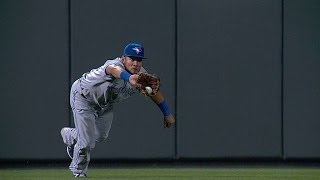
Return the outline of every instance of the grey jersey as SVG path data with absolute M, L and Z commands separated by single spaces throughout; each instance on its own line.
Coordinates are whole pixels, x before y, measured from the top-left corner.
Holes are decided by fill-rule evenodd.
M 119 66 L 125 69 L 124 64 L 122 63 L 120 58 L 117 58 L 113 60 L 107 60 L 104 65 L 96 69 L 93 69 L 89 72 L 83 74 L 79 81 L 82 95 L 92 103 L 97 106 L 103 109 L 107 106 L 111 105 L 116 102 L 118 102 L 131 96 L 139 92 L 133 87 L 132 87 L 130 83 L 122 79 L 116 78 L 111 75 L 106 73 L 105 69 L 112 64 Z M 147 72 L 142 66 L 140 72 Z

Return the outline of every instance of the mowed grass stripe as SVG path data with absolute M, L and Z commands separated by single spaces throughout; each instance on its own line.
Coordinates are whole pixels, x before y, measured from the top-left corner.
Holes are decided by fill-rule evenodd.
M 290 179 L 297 180 L 320 179 L 320 168 L 179 168 L 173 167 L 175 168 L 91 168 L 88 173 L 89 179 L 113 179 L 117 180 L 124 179 L 149 179 L 147 180 L 166 179 L 170 180 L 177 179 L 218 179 L 229 180 L 236 179 L 234 180 L 251 179 L 261 180 L 268 179 Z M 59 180 L 68 179 L 74 179 L 71 173 L 66 169 L 58 168 L 60 169 L 46 168 L 41 169 L 0 169 L 0 180 L 13 179 L 55 179 Z

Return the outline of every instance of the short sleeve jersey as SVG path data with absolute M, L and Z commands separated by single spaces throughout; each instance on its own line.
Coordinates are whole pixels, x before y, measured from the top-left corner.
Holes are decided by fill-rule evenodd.
M 122 79 L 113 77 L 111 74 L 107 74 L 105 70 L 108 66 L 113 64 L 121 67 L 125 69 L 124 65 L 121 61 L 121 58 L 117 58 L 113 60 L 106 60 L 105 64 L 96 69 L 93 69 L 89 72 L 83 74 L 79 81 L 82 95 L 85 97 L 95 105 L 101 108 L 105 108 L 104 107 L 114 103 L 125 99 L 139 92 L 133 87 L 132 87 L 130 83 Z M 142 66 L 140 72 L 147 72 Z

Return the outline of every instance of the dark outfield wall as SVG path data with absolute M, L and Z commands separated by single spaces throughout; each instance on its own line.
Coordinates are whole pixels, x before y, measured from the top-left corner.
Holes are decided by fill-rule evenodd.
M 0 112 L 1 116 L 0 125 L 0 140 L 1 142 L 0 159 L 48 159 L 64 157 L 64 153 L 61 149 L 62 143 L 60 142 L 59 129 L 63 126 L 68 124 L 69 115 L 68 102 L 69 75 L 68 48 L 68 34 L 67 3 L 63 2 L 30 0 L 26 1 L 13 1 L 9 0 L 0 2 L 0 57 L 1 61 L 0 70 L 2 75 L 1 92 L 1 105 Z
M 216 158 L 223 157 L 281 157 L 281 1 L 276 0 L 266 1 L 257 1 L 249 0 L 239 1 L 235 0 L 219 1 L 202 0 L 197 3 L 190 1 L 180 1 L 178 8 L 178 60 L 178 116 L 181 120 L 178 124 L 178 152 L 181 157 L 205 158 L 210 157 Z M 194 86 L 200 87 L 197 91 Z
M 172 110 L 176 115 L 178 121 L 174 129 L 162 129 L 162 115 L 156 106 L 149 100 L 141 96 L 134 97 L 116 106 L 116 114 L 108 141 L 104 143 L 99 143 L 93 153 L 92 158 L 115 159 L 184 158 L 320 158 L 320 145 L 316 142 L 320 134 L 318 128 L 320 124 L 319 117 L 320 88 L 319 79 L 319 58 L 320 2 L 316 0 L 270 0 L 266 1 L 246 0 L 242 1 L 232 0 L 213 1 L 209 0 L 192 1 L 180 0 L 173 1 L 169 0 L 157 1 L 140 0 L 88 1 L 83 0 L 62 2 L 44 1 L 7 1 L 0 2 L 0 44 L 1 72 L 5 75 L 1 87 L 2 99 L 0 129 L 0 160 L 11 159 L 66 159 L 65 148 L 60 136 L 60 129 L 72 123 L 69 107 L 69 88 L 72 82 L 91 69 L 102 65 L 106 59 L 120 56 L 124 45 L 134 40 L 145 45 L 147 60 L 143 62 L 146 69 L 160 76 L 162 81 L 162 89 Z
M 307 1 L 299 0 L 285 0 L 284 7 L 284 27 L 285 31 L 284 36 L 284 64 L 283 68 L 284 76 L 284 111 L 284 147 L 285 151 L 284 158 L 320 158 L 320 145 L 317 140 L 320 136 L 319 126 L 320 127 L 320 67 L 320 20 L 320 1 L 314 0 Z

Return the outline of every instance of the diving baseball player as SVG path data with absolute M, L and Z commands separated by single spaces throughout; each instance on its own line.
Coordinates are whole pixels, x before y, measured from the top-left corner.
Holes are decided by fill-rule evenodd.
M 70 93 L 70 104 L 73 112 L 75 128 L 64 127 L 61 131 L 63 141 L 67 146 L 67 152 L 72 161 L 69 167 L 75 177 L 86 177 L 90 160 L 90 152 L 95 146 L 95 142 L 100 142 L 107 139 L 111 126 L 113 118 L 113 108 L 116 103 L 122 100 L 139 93 L 147 94 L 158 106 L 163 113 L 164 117 L 164 128 L 170 127 L 176 120 L 171 113 L 162 93 L 159 90 L 159 79 L 147 73 L 142 66 L 142 60 L 145 59 L 144 54 L 144 49 L 139 43 L 130 43 L 125 48 L 122 56 L 112 60 L 108 60 L 100 67 L 84 74 L 77 80 L 72 85 Z M 152 93 L 146 91 L 146 89 L 152 89 Z

